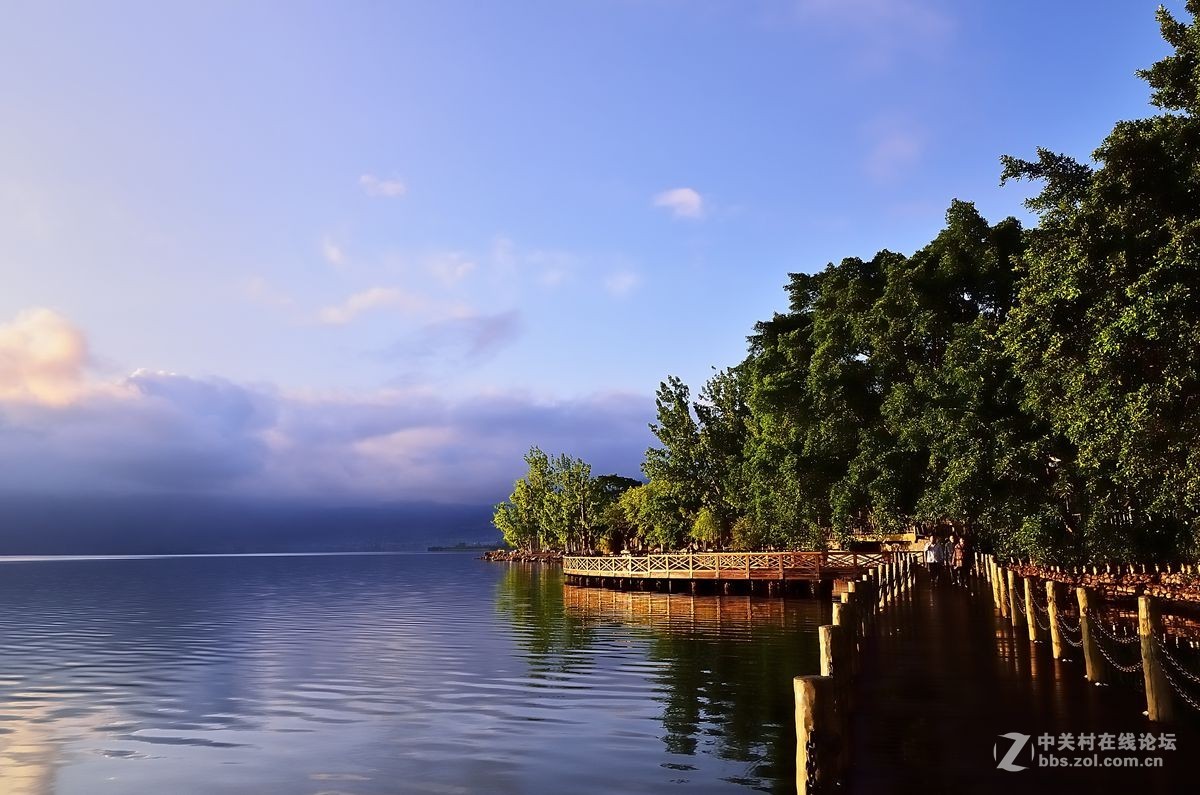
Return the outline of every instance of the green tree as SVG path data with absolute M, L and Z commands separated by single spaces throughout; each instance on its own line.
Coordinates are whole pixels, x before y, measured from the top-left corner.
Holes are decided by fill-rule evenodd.
M 1139 74 L 1151 84 L 1153 102 L 1166 112 L 1149 118 L 1119 122 L 1093 154 L 1094 167 L 1042 149 L 1034 161 L 1005 157 L 1003 178 L 1040 181 L 1043 191 L 1028 202 L 1041 221 L 1030 239 L 1017 304 L 1003 328 L 1006 346 L 1025 385 L 1028 410 L 1046 418 L 1073 448 L 1049 461 L 1060 473 L 1061 506 L 1046 527 L 1085 557 L 1154 556 L 1191 543 L 1200 499 L 1200 206 L 1200 45 L 1199 2 L 1188 0 L 1189 23 L 1180 22 L 1163 9 L 1158 12 L 1162 33 L 1175 52 Z

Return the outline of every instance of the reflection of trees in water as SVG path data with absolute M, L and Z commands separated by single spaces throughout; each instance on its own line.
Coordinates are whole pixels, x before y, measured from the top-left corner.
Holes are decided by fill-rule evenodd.
M 593 629 L 577 616 L 568 613 L 564 608 L 562 579 L 560 571 L 536 565 L 509 564 L 505 574 L 497 584 L 496 609 L 508 617 L 517 629 L 516 642 L 526 653 L 533 673 L 574 672 L 591 666 L 590 656 L 580 653 L 591 645 L 594 639 Z
M 821 622 L 820 603 L 731 597 L 696 597 L 650 593 L 631 593 L 567 587 L 563 595 L 567 612 L 586 624 L 618 621 L 649 640 L 648 658 L 665 664 L 657 680 L 662 687 L 664 741 L 669 753 L 684 755 L 707 753 L 748 764 L 746 783 L 759 786 L 769 783 L 782 792 L 793 786 L 794 745 L 792 677 L 818 668 L 816 626 Z

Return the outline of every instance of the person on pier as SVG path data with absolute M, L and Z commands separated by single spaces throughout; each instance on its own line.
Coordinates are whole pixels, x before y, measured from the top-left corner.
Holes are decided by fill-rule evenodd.
M 949 543 L 949 554 L 948 558 L 952 580 L 956 585 L 964 585 L 966 581 L 965 572 L 966 562 L 964 541 L 962 537 L 954 537 L 952 536 Z
M 925 562 L 930 575 L 930 579 L 934 582 L 939 582 L 941 577 L 941 568 L 943 561 L 943 547 L 936 537 L 932 537 L 925 549 Z

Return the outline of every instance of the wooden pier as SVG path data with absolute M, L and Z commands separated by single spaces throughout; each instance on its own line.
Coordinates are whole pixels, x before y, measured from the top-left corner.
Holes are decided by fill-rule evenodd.
M 766 582 L 772 592 L 788 582 L 806 583 L 812 586 L 840 579 L 857 579 L 872 569 L 888 564 L 894 557 L 893 553 L 860 553 L 845 551 L 821 552 L 760 552 L 672 553 L 640 555 L 586 556 L 563 556 L 563 572 L 568 582 L 577 585 L 626 588 L 640 588 L 665 584 L 668 591 L 676 581 L 691 582 L 693 591 L 700 582 L 723 583 L 727 588 L 737 583 L 753 588 L 753 583 Z

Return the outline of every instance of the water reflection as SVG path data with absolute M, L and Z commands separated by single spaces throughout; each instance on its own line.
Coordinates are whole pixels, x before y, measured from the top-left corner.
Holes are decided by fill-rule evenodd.
M 662 729 L 663 767 L 681 772 L 680 781 L 697 782 L 688 776 L 715 759 L 724 763 L 721 781 L 768 791 L 788 792 L 794 781 L 794 734 L 791 682 L 794 675 L 817 671 L 817 625 L 830 619 L 824 602 L 728 596 L 704 596 L 564 587 L 557 572 L 513 566 L 499 584 L 497 604 L 515 623 L 533 673 L 601 659 L 649 680 Z
M 43 562 L 0 565 L 0 791 L 20 795 L 187 792 L 319 793 L 472 792 L 658 792 L 676 782 L 698 792 L 785 790 L 791 778 L 791 675 L 815 668 L 816 603 L 730 597 L 689 597 L 564 589 L 557 571 L 487 564 L 460 555 Z

